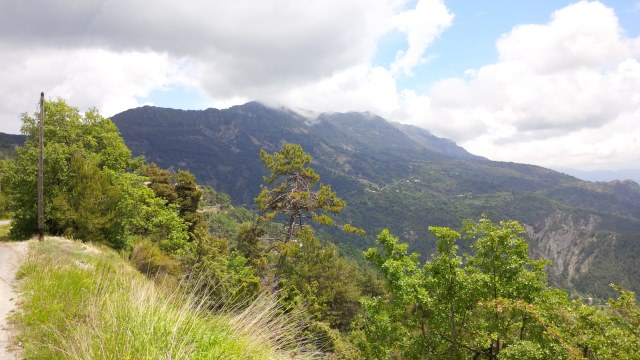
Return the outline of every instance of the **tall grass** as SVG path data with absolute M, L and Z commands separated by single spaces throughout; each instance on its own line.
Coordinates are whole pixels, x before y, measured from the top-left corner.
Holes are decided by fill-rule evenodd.
M 228 311 L 214 315 L 207 310 L 211 306 L 199 297 L 175 290 L 167 291 L 147 279 L 132 268 L 115 253 L 107 249 L 96 250 L 83 244 L 64 240 L 48 240 L 42 243 L 32 243 L 28 259 L 17 273 L 22 279 L 22 314 L 18 319 L 23 329 L 21 337 L 27 359 L 304 359 L 313 358 L 314 354 L 306 353 L 295 341 L 296 324 L 281 314 L 273 298 L 265 294 L 242 311 Z
M 0 225 L 0 241 L 7 241 L 9 240 L 9 236 L 10 224 L 6 224 L 4 225 Z

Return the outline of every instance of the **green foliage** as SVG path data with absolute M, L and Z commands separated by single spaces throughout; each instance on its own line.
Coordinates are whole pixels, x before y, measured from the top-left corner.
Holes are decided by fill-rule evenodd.
M 122 195 L 118 187 L 113 184 L 107 174 L 77 154 L 71 158 L 71 163 L 69 167 L 70 173 L 68 180 L 68 188 L 58 192 L 52 201 L 52 211 L 51 218 L 65 236 L 72 237 L 106 243 L 115 248 L 124 248 L 125 233 L 117 209 Z
M 248 265 L 248 260 L 238 252 L 230 250 L 226 239 L 208 235 L 197 240 L 193 259 L 186 259 L 186 263 L 189 269 L 188 277 L 190 286 L 211 299 L 211 302 L 217 306 L 234 306 L 248 303 L 258 296 L 260 288 L 260 280 L 256 275 L 254 268 Z
M 477 224 L 467 224 L 465 229 L 467 237 L 476 239 L 472 245 L 475 254 L 469 258 L 468 265 L 482 275 L 477 279 L 481 288 L 488 292 L 484 297 L 491 299 L 503 298 L 514 299 L 520 299 L 530 302 L 534 301 L 536 296 L 547 286 L 544 268 L 550 262 L 542 260 L 534 260 L 529 258 L 527 241 L 520 235 L 526 232 L 523 227 L 516 221 L 501 221 L 499 225 L 494 225 L 488 218 L 483 217 Z
M 160 168 L 157 164 L 153 163 L 142 166 L 141 174 L 149 179 L 148 187 L 152 189 L 157 196 L 164 199 L 169 203 L 176 203 L 178 195 L 175 188 L 171 174 L 168 170 Z
M 305 334 L 309 334 L 309 338 L 316 339 L 317 347 L 326 353 L 325 359 L 330 360 L 355 360 L 362 359 L 362 355 L 358 349 L 350 341 L 343 333 L 333 328 L 329 324 L 319 321 L 312 321 L 304 331 Z
M 107 249 L 98 249 L 75 242 L 49 239 L 44 242 L 31 244 L 29 257 L 19 270 L 21 292 L 24 296 L 20 304 L 21 311 L 16 317 L 21 328 L 20 340 L 24 345 L 24 358 L 29 359 L 273 359 L 309 358 L 289 340 L 296 326 L 275 314 L 273 302 L 267 299 L 266 304 L 252 303 L 248 311 L 239 314 L 231 312 L 211 313 L 205 306 L 207 302 L 191 294 L 184 294 L 172 289 L 167 289 L 146 279 L 121 260 L 121 256 Z
M 493 358 L 513 345 L 512 354 L 522 354 L 538 345 L 551 352 L 545 358 L 556 358 L 567 355 L 555 337 L 545 335 L 544 328 L 537 319 L 535 306 L 526 301 L 535 301 L 545 288 L 543 265 L 528 259 L 526 255 L 526 242 L 518 236 L 519 224 L 506 221 L 497 226 L 484 217 L 477 223 L 468 225 L 467 235 L 478 237 L 473 246 L 475 253 L 465 259 L 458 255 L 456 242 L 461 239 L 461 234 L 448 228 L 436 227 L 429 228 L 437 238 L 437 252 L 421 268 L 416 253 L 408 255 L 407 245 L 401 243 L 386 230 L 379 235 L 378 240 L 383 249 L 372 248 L 364 254 L 384 275 L 389 291 L 388 296 L 363 299 L 364 313 L 358 324 L 362 338 L 360 346 L 366 357 L 381 359 L 396 356 L 404 358 L 460 358 L 486 356 Z
M 336 193 L 332 191 L 329 185 L 320 184 L 318 191 L 313 191 L 320 177 L 312 168 L 306 167 L 311 161 L 311 156 L 305 152 L 299 144 L 284 144 L 280 152 L 269 154 L 262 149 L 259 155 L 270 174 L 264 177 L 264 182 L 272 187 L 263 186 L 260 194 L 254 199 L 265 219 L 271 219 L 278 214 L 285 215 L 288 219 L 287 234 L 284 241 L 289 242 L 295 233 L 296 223 L 305 217 L 326 225 L 332 224 L 332 219 L 320 212 L 326 212 L 334 214 L 339 213 L 345 205 L 344 201 L 337 197 Z
M 156 277 L 158 276 L 162 278 L 167 275 L 172 275 L 177 276 L 181 274 L 182 270 L 179 263 L 167 255 L 153 242 L 145 239 L 134 245 L 130 257 L 130 261 L 135 267 L 141 273 L 151 277 Z
M 45 103 L 44 135 L 45 222 L 47 232 L 72 236 L 83 240 L 104 242 L 116 248 L 124 248 L 131 245 L 135 237 L 145 237 L 159 244 L 163 251 L 174 254 L 186 251 L 188 236 L 186 225 L 178 215 L 177 207 L 167 206 L 166 200 L 156 197 L 153 191 L 145 186 L 143 177 L 128 171 L 140 165 L 138 160 L 131 160 L 131 155 L 112 121 L 99 115 L 95 109 L 82 114 L 62 100 Z M 22 132 L 28 136 L 24 146 L 17 149 L 17 157 L 7 164 L 6 186 L 14 215 L 11 231 L 13 238 L 27 238 L 36 231 L 36 194 L 38 146 L 37 141 L 37 116 L 22 115 Z
M 131 154 L 120 137 L 114 124 L 109 120 L 101 117 L 94 109 L 83 114 L 60 99 L 57 102 L 45 102 L 45 124 L 44 128 L 45 144 L 44 154 L 46 226 L 49 232 L 60 233 L 64 231 L 52 217 L 53 200 L 68 189 L 69 181 L 71 176 L 70 167 L 71 161 L 74 156 L 82 157 L 99 169 L 110 169 L 116 171 L 123 171 L 129 160 Z M 26 238 L 35 232 L 37 224 L 36 213 L 38 148 L 37 137 L 37 115 L 30 117 L 26 114 L 22 114 L 23 123 L 22 132 L 28 136 L 24 146 L 17 149 L 17 157 L 10 163 L 7 184 L 7 188 L 14 213 L 14 220 L 11 232 L 15 238 Z
M 10 225 L 8 224 L 4 225 L 0 225 L 0 242 L 4 241 L 9 240 L 9 233 Z
M 194 240 L 199 236 L 206 236 L 207 232 L 204 228 L 204 217 L 198 211 L 203 192 L 199 189 L 195 180 L 195 176 L 187 171 L 181 170 L 177 174 L 173 174 L 167 170 L 159 168 L 156 164 L 150 164 L 142 167 L 142 174 L 149 178 L 148 185 L 158 197 L 166 200 L 168 204 L 175 205 L 179 212 L 180 216 L 188 225 L 188 230 L 190 241 Z
M 236 248 L 238 252 L 248 260 L 253 268 L 260 272 L 266 271 L 267 261 L 267 255 L 264 243 L 260 240 L 266 233 L 265 229 L 256 225 L 255 223 L 246 222 L 238 226 L 238 233 L 236 237 Z
M 457 253 L 461 234 L 448 228 L 438 227 L 429 228 L 437 238 L 437 252 L 421 267 L 416 254 L 408 255 L 406 246 L 385 230 L 377 237 L 381 248 L 371 248 L 364 254 L 383 274 L 389 291 L 385 296 L 362 298 L 363 313 L 356 323 L 355 339 L 365 358 L 380 359 L 394 358 L 413 359 L 433 358 L 440 359 L 482 358 L 487 359 L 587 359 L 637 358 L 640 353 L 638 325 L 640 312 L 634 294 L 617 287 L 618 299 L 610 301 L 608 307 L 601 310 L 578 302 L 571 302 L 565 292 L 549 287 L 543 270 L 547 262 L 528 258 L 526 241 L 519 235 L 523 228 L 515 221 L 503 221 L 496 225 L 484 216 L 477 223 L 468 223 L 464 230 L 465 237 L 472 240 L 471 248 L 473 253 L 461 256 Z
M 111 178 L 123 194 L 118 205 L 118 210 L 126 234 L 130 237 L 136 237 L 147 238 L 157 243 L 164 252 L 176 255 L 189 251 L 189 237 L 187 231 L 187 225 L 180 217 L 175 206 L 167 205 L 165 200 L 157 197 L 151 189 L 144 185 L 144 178 L 136 174 L 107 171 Z M 133 239 L 128 239 L 127 243 L 132 243 Z
M 295 288 L 295 292 L 301 294 L 300 301 L 304 303 L 308 314 L 315 320 L 327 322 L 333 327 L 344 331 L 348 329 L 359 308 L 359 299 L 362 294 L 357 281 L 360 271 L 356 264 L 339 255 L 336 246 L 330 243 L 324 244 L 317 239 L 312 229 L 307 226 L 303 226 L 297 232 L 295 240 L 282 245 L 281 251 L 288 259 L 281 270 L 280 275 L 280 289 Z
M 10 168 L 10 162 L 7 160 L 0 160 L 0 218 L 8 218 L 10 211 L 10 205 L 6 190 L 7 188 L 7 180 L 8 172 Z

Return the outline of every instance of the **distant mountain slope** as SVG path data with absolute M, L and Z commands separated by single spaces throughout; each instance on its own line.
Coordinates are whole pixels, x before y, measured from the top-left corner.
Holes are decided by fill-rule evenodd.
M 0 133 L 0 159 L 9 158 L 15 156 L 15 146 L 22 146 L 24 143 L 26 137 L 23 135 L 19 135 Z
M 391 123 L 377 116 L 364 113 L 342 113 L 320 114 L 316 119 L 307 119 L 287 109 L 273 109 L 254 102 L 224 110 L 187 111 L 149 107 L 128 110 L 113 117 L 127 144 L 136 155 L 140 154 L 164 167 L 187 168 L 197 175 L 199 182 L 210 184 L 219 190 L 230 194 L 235 203 L 252 204 L 265 172 L 258 156 L 259 150 L 276 151 L 286 142 L 301 144 L 314 158 L 314 169 L 349 203 L 341 219 L 365 227 L 370 235 L 367 239 L 349 238 L 342 234 L 334 234 L 344 248 L 362 248 L 371 245 L 372 236 L 386 226 L 424 254 L 432 252 L 434 244 L 427 231 L 429 225 L 459 226 L 464 219 L 479 217 L 483 212 L 496 219 L 516 218 L 528 226 L 532 254 L 555 260 L 549 275 L 559 285 L 600 296 L 609 295 L 609 282 L 616 282 L 638 291 L 640 287 L 640 187 L 632 182 L 590 183 L 547 169 L 530 165 L 492 161 L 471 154 L 451 141 L 433 136 L 428 131 L 411 126 Z

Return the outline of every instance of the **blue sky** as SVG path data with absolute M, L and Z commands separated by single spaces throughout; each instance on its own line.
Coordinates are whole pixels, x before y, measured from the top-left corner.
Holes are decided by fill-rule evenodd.
M 410 88 L 425 88 L 441 78 L 463 76 L 465 70 L 491 63 L 497 61 L 496 41 L 500 36 L 507 33 L 515 26 L 522 24 L 540 24 L 548 22 L 553 11 L 576 2 L 563 0 L 518 1 L 500 0 L 467 1 L 461 0 L 446 1 L 446 5 L 455 15 L 452 26 L 444 32 L 431 46 L 426 55 L 431 58 L 428 63 L 414 70 L 415 76 L 402 79 L 399 86 Z M 627 35 L 634 37 L 640 36 L 640 6 L 629 0 L 601 2 L 614 9 Z M 403 35 L 396 31 L 383 36 L 379 42 L 374 64 L 387 65 L 392 62 L 398 49 L 406 48 L 406 41 Z
M 53 0 L 42 3 L 4 1 L 0 15 L 0 97 L 0 132 L 18 133 L 20 113 L 33 111 L 41 90 L 50 98 L 61 97 L 83 110 L 94 105 L 107 116 L 138 106 L 149 105 L 187 109 L 222 108 L 254 100 L 277 106 L 285 106 L 309 114 L 326 111 L 370 111 L 391 120 L 425 128 L 438 136 L 450 138 L 474 153 L 496 160 L 530 163 L 548 167 L 593 170 L 640 169 L 640 34 L 640 0 L 562 1 L 365 0 L 255 1 L 191 0 L 188 4 L 171 0 L 156 0 L 151 8 L 144 0 L 88 0 L 80 2 Z

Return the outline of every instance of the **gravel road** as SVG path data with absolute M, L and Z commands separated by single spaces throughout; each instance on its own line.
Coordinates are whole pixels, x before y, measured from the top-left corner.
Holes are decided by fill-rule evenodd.
M 6 318 L 16 306 L 17 295 L 12 286 L 15 280 L 15 273 L 20 261 L 27 252 L 28 242 L 0 242 L 0 360 L 11 360 L 18 359 L 18 355 L 6 347 L 11 344 L 8 341 L 11 334 Z

